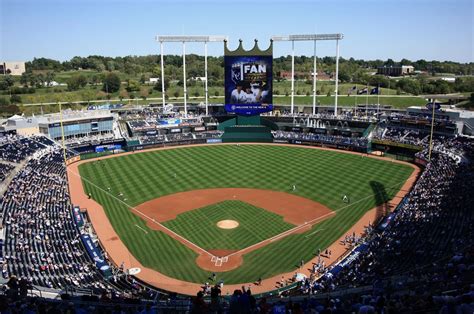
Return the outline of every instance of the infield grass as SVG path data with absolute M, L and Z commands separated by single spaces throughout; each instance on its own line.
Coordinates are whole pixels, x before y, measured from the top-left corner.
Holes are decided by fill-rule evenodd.
M 241 201 L 229 200 L 180 214 L 175 219 L 162 224 L 204 249 L 209 250 L 215 249 L 236 250 L 242 249 L 288 230 L 295 226 L 289 223 L 283 221 L 283 217 L 252 205 Z M 236 220 L 240 225 L 234 229 L 221 229 L 215 224 L 222 220 Z
M 291 235 L 245 255 L 243 265 L 235 270 L 217 274 L 226 284 L 252 282 L 260 277 L 264 278 L 294 270 L 302 259 L 306 261 L 313 257 L 318 248 L 323 250 L 347 232 L 362 216 L 366 211 L 392 198 L 414 170 L 406 165 L 333 151 L 271 145 L 218 145 L 214 146 L 181 147 L 174 149 L 139 153 L 82 164 L 79 169 L 86 192 L 90 192 L 93 198 L 103 206 L 115 230 L 132 254 L 144 265 L 172 277 L 202 284 L 210 275 L 195 264 L 196 253 L 162 232 L 149 229 L 145 221 L 133 213 L 131 208 L 148 200 L 173 193 L 206 188 L 254 188 L 290 192 L 293 184 L 297 184 L 297 191 L 291 192 L 321 203 L 337 213 L 333 216 L 315 225 L 305 233 Z M 341 200 L 344 193 L 350 197 L 352 203 L 346 204 Z M 137 225 L 149 232 L 144 233 Z

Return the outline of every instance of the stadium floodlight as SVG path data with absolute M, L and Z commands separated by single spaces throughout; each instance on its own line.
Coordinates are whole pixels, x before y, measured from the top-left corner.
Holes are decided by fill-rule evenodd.
M 272 36 L 271 40 L 276 41 L 304 41 L 325 40 L 339 40 L 343 39 L 344 35 L 339 33 L 337 34 L 312 34 L 296 35 L 276 36 Z
M 156 36 L 156 41 L 163 42 L 223 42 L 224 40 L 228 40 L 228 36 L 223 36 L 201 35 L 191 35 L 187 36 L 171 35 L 162 35 L 160 36 Z
M 338 81 L 339 59 L 339 40 L 341 40 L 345 37 L 340 33 L 335 34 L 305 34 L 293 35 L 273 36 L 270 38 L 274 41 L 292 41 L 292 60 L 291 83 L 291 114 L 295 113 L 294 112 L 294 41 L 314 41 L 314 53 L 313 76 L 313 115 L 315 115 L 316 107 L 316 80 L 317 82 L 316 73 L 316 41 L 321 40 L 336 40 L 336 66 L 335 89 L 334 115 L 337 116 L 338 88 Z
M 207 44 L 209 42 L 223 42 L 229 39 L 227 36 L 205 35 L 188 35 L 184 36 L 176 35 L 159 35 L 154 38 L 160 43 L 161 63 L 161 75 L 162 93 L 162 97 L 163 109 L 166 103 L 165 96 L 164 71 L 163 44 L 165 42 L 181 42 L 183 45 L 183 79 L 184 101 L 184 108 L 185 116 L 187 116 L 187 91 L 186 78 L 185 55 L 185 42 L 200 42 L 204 43 L 205 57 L 205 101 L 206 115 L 208 115 L 208 87 Z

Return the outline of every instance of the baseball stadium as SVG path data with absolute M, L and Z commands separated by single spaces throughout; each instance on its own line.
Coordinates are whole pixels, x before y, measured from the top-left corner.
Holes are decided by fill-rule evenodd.
M 77 111 L 58 101 L 57 112 L 48 113 L 34 114 L 12 115 L 0 122 L 0 286 L 0 313 L 471 313 L 474 287 L 474 192 L 474 114 L 452 104 L 467 95 L 416 95 L 423 106 L 392 107 L 380 99 L 381 86 L 350 86 L 347 95 L 340 95 L 339 46 L 345 38 L 343 33 L 320 34 L 272 35 L 265 44 L 254 40 L 252 49 L 245 49 L 242 39 L 234 50 L 227 35 L 156 35 L 161 54 L 154 61 L 154 83 L 161 96 L 150 103 L 105 99 L 96 103 L 89 100 Z M 186 71 L 186 44 L 204 46 L 204 57 L 191 56 L 203 69 L 204 100 L 198 103 L 189 97 L 191 81 Z M 207 48 L 212 44 L 223 48 L 218 71 L 222 71 L 223 98 L 209 96 Z M 306 83 L 295 78 L 295 42 L 314 45 L 313 57 L 314 67 L 303 73 Z M 330 73 L 318 73 L 316 46 L 327 42 L 336 47 Z M 292 69 L 276 79 L 274 48 L 291 42 L 291 54 L 286 58 Z M 297 83 L 312 85 L 303 105 L 297 100 Z M 316 85 L 327 75 L 332 90 L 325 96 L 320 95 Z M 288 83 L 287 103 L 277 103 L 277 87 Z M 166 55 L 164 49 L 173 44 L 182 46 L 182 56 Z M 165 81 L 179 62 L 184 77 Z M 170 100 L 171 91 L 180 88 L 184 95 Z M 366 98 L 366 105 L 357 105 L 356 94 Z M 329 97 L 333 103 L 321 105 L 317 98 Z M 128 80 L 125 87 L 132 91 L 133 84 Z M 398 72 L 411 70 L 402 64 Z M 104 84 L 108 97 L 111 86 Z

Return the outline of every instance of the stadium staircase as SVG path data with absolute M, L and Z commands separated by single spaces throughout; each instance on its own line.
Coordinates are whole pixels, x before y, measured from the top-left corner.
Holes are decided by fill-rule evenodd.
M 371 138 L 372 136 L 373 131 L 376 129 L 377 124 L 373 123 L 371 123 L 364 132 L 362 136 L 362 137 Z
M 14 178 L 19 171 L 24 167 L 27 162 L 27 160 L 23 160 L 17 164 L 5 161 L 2 162 L 8 164 L 9 164 L 14 166 L 15 168 L 10 171 L 10 172 L 0 184 L 0 196 L 4 196 L 3 195 L 8 188 L 8 187 L 10 183 Z

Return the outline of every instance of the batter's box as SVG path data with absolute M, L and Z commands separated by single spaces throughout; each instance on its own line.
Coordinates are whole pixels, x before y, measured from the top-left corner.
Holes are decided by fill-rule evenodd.
M 216 267 L 219 267 L 223 265 L 221 264 L 228 262 L 228 257 L 217 257 L 213 256 L 211 259 L 211 262 L 214 262 Z

